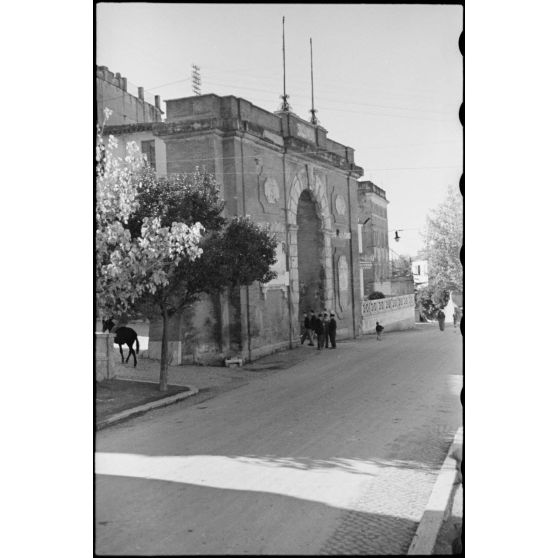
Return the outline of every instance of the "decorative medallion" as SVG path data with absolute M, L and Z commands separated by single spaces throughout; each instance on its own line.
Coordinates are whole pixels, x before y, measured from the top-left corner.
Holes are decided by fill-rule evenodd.
M 345 215 L 346 210 L 346 206 L 345 201 L 343 197 L 338 195 L 335 200 L 335 205 L 338 215 L 343 216 Z
M 264 185 L 264 191 L 267 201 L 271 204 L 275 204 L 279 199 L 279 188 L 277 183 L 274 178 L 266 178 Z

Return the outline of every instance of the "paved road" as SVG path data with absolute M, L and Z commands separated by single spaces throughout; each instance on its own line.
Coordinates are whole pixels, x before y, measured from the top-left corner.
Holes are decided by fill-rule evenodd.
M 338 344 L 338 350 L 315 351 L 307 362 L 252 380 L 249 384 L 194 406 L 180 403 L 97 433 L 96 443 L 96 551 L 100 554 L 371 554 L 404 553 L 410 543 L 456 428 L 461 424 L 461 335 L 451 327 L 442 332 L 430 324 L 411 331 L 388 333 L 382 342 L 370 337 Z

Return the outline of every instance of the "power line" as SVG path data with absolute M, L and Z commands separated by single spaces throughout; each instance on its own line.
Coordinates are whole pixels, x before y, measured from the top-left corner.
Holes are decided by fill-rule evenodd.
M 152 87 L 148 89 L 145 90 L 148 91 L 153 91 L 153 90 L 162 88 L 170 85 L 174 85 L 180 83 L 188 81 L 192 78 L 188 77 L 183 79 L 175 81 L 160 85 Z
M 398 86 L 396 90 L 376 86 L 372 87 L 363 86 L 360 82 L 357 89 L 363 93 L 368 92 L 372 93 L 383 92 L 391 97 L 396 96 L 415 96 L 430 97 L 438 90 L 434 89 L 422 93 L 415 88 L 410 88 L 402 86 Z M 259 82 L 264 81 L 277 82 L 277 76 L 265 76 L 263 70 L 259 70 L 258 75 L 244 72 L 243 79 L 253 79 Z M 354 85 L 345 85 L 336 80 L 320 79 L 320 83 L 328 85 L 328 89 L 344 89 L 353 92 L 355 88 Z M 225 68 L 218 68 L 215 66 L 209 66 L 210 70 L 215 69 L 217 74 L 234 73 L 236 77 L 241 73 L 243 73 L 243 69 L 234 70 L 229 67 Z M 307 80 L 296 76 L 290 80 L 299 83 L 303 86 L 307 85 Z M 411 92 L 406 94 L 405 91 Z
M 401 110 L 417 112 L 427 112 L 441 114 L 452 114 L 457 113 L 459 103 L 455 103 L 457 108 L 453 111 L 442 111 L 430 109 L 416 108 L 389 105 L 385 105 L 374 103 L 364 103 L 347 99 L 341 100 L 320 96 L 320 100 L 330 101 L 330 102 L 354 105 L 365 106 L 395 110 Z M 255 88 L 244 87 L 233 85 L 209 81 L 207 83 L 228 87 L 264 92 L 269 93 L 273 93 L 269 90 L 266 90 Z
M 433 118 L 401 114 L 390 114 L 357 110 L 352 110 L 337 108 L 325 105 L 321 105 L 322 110 L 328 110 L 334 112 L 358 114 L 362 116 L 372 116 L 388 118 L 399 118 L 419 120 L 424 120 L 436 122 L 450 122 L 455 119 Z M 422 113 L 455 114 L 456 122 L 458 118 L 458 110 L 452 111 L 438 111 L 426 109 L 421 109 L 366 103 L 337 101 L 337 100 L 326 98 L 321 98 L 335 103 L 342 102 L 346 105 L 355 107 L 359 106 L 369 106 L 384 110 L 417 112 Z M 198 70 L 194 70 L 192 78 L 188 78 L 150 88 L 148 92 L 165 86 L 192 80 L 194 93 L 201 96 L 201 77 Z M 271 90 L 250 87 L 246 87 L 210 81 L 206 80 L 207 84 L 249 91 L 264 92 L 264 93 L 273 94 Z M 103 102 L 114 100 L 121 99 L 123 93 L 127 93 L 133 97 L 132 93 L 123 90 L 121 95 L 102 99 Z M 267 102 L 274 102 L 270 100 Z
M 440 122 L 449 121 L 454 119 L 441 119 L 403 115 L 396 115 L 372 113 L 363 111 L 353 111 L 344 109 L 340 109 L 321 105 L 322 109 L 330 110 L 336 112 L 341 112 L 361 114 L 389 117 L 395 117 L 413 119 L 428 120 Z M 455 120 L 458 121 L 458 107 L 453 111 L 442 112 L 440 111 L 430 111 L 422 109 L 417 109 L 400 107 L 396 107 L 384 105 L 365 104 L 363 105 L 390 110 L 404 110 L 418 112 L 439 112 L 442 114 L 455 114 Z M 271 90 L 250 87 L 246 87 L 210 81 L 206 80 L 207 84 L 243 90 L 262 92 L 272 94 Z M 348 102 L 344 102 L 345 105 L 354 106 L 360 103 Z M 335 99 L 333 102 L 337 102 Z
M 251 72 L 254 68 L 233 68 L 229 66 L 225 67 L 210 66 L 206 66 L 211 70 L 215 70 L 217 74 L 231 73 L 236 75 L 243 74 L 243 78 L 261 81 L 262 80 L 277 81 L 276 75 L 265 75 L 265 69 L 261 69 L 256 76 Z M 396 90 L 376 86 L 372 87 L 358 85 L 360 91 L 382 91 L 386 93 L 390 96 L 400 94 L 401 91 L 408 91 L 411 95 L 429 97 L 437 91 L 436 89 L 424 89 L 421 91 L 415 87 L 411 88 L 403 86 L 398 86 Z M 348 90 L 354 90 L 354 85 L 345 85 L 336 80 L 319 79 L 322 84 L 330 84 L 335 87 L 344 88 Z M 306 85 L 307 81 L 303 78 L 294 76 L 290 80 Z M 247 72 L 244 70 L 250 70 Z
M 162 88 L 168 86 L 188 81 L 192 78 L 188 77 L 187 78 L 164 84 L 146 89 L 143 90 L 145 91 L 153 92 L 156 89 Z M 124 93 L 126 93 L 133 97 L 138 98 L 137 95 L 133 95 L 130 91 L 121 89 L 122 93 L 117 96 L 113 97 L 106 98 L 104 97 L 100 99 L 104 102 L 107 101 L 121 99 Z M 138 88 L 141 87 L 127 79 L 127 83 L 134 85 Z M 107 81 L 111 85 L 118 88 L 118 86 Z

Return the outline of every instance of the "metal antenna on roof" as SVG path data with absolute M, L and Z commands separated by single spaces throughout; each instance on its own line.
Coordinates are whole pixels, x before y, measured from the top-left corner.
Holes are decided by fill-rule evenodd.
M 286 79 L 285 56 L 285 34 L 284 30 L 285 18 L 284 15 L 282 19 L 283 29 L 283 41 L 282 39 L 283 47 L 283 94 L 281 97 L 283 100 L 280 110 L 286 112 L 290 111 L 290 107 L 287 101 L 288 96 L 286 93 Z
M 311 66 L 311 93 L 312 107 L 310 111 L 312 116 L 310 122 L 314 125 L 318 125 L 318 120 L 316 116 L 317 111 L 314 107 L 314 95 L 313 72 L 313 61 L 312 42 L 312 38 L 310 38 L 310 44 Z
M 201 82 L 200 67 L 194 64 L 192 64 L 192 86 L 193 92 L 197 95 L 201 95 Z

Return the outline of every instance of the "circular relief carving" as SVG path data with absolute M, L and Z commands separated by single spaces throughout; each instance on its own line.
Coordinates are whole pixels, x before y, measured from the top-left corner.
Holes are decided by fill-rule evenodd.
M 274 178 L 267 178 L 264 185 L 264 193 L 267 200 L 271 205 L 277 202 L 279 198 L 279 188 L 277 183 Z
M 344 216 L 346 211 L 346 206 L 345 201 L 343 197 L 338 195 L 335 200 L 335 204 L 336 210 L 339 215 Z

